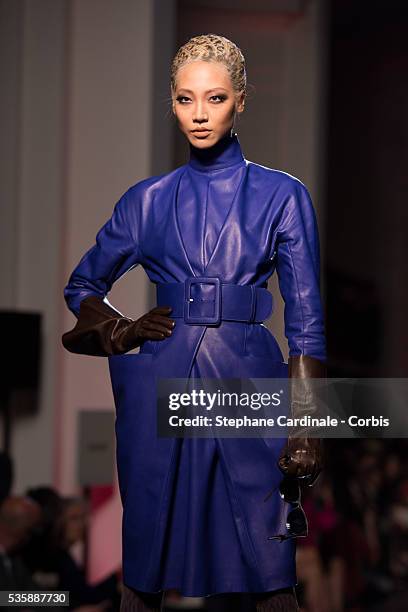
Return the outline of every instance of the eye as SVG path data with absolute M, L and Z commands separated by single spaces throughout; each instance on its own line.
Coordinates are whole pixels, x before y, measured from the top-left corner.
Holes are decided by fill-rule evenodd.
M 183 104 L 185 103 L 181 101 L 183 100 L 189 100 L 189 98 L 185 96 L 179 95 L 176 99 L 179 103 Z
M 224 102 L 227 98 L 227 96 L 222 94 L 217 94 L 219 95 L 214 95 L 210 97 L 210 100 L 214 100 L 217 104 Z M 191 99 L 186 96 L 180 95 L 175 99 L 181 104 L 185 104 L 186 102 L 184 101 L 191 101 L 189 100 Z
M 221 102 L 225 101 L 226 97 L 225 95 L 219 94 L 220 95 L 215 95 L 211 96 L 210 100 L 211 99 L 218 98 L 220 102 Z

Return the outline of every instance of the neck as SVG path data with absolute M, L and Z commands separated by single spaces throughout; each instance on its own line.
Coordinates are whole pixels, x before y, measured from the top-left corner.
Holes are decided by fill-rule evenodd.
M 229 131 L 223 137 L 212 146 L 205 148 L 199 148 L 189 143 L 190 153 L 189 165 L 195 169 L 202 171 L 210 171 L 228 167 L 240 163 L 244 160 L 237 134 L 233 130 Z

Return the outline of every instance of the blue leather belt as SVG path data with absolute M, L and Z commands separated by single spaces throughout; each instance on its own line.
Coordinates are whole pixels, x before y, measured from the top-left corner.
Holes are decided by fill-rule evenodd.
M 172 306 L 172 311 L 169 316 L 173 318 L 183 318 L 185 323 L 193 325 L 219 325 L 221 321 L 240 321 L 253 323 L 265 321 L 273 311 L 273 300 L 272 295 L 267 289 L 250 285 L 239 285 L 227 283 L 222 283 L 220 277 L 216 276 L 211 277 L 187 277 L 184 282 L 166 283 L 156 283 L 157 306 Z

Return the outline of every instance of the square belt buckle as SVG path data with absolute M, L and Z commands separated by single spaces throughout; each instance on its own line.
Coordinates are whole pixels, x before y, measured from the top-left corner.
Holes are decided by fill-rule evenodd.
M 219 277 L 189 277 L 185 279 L 184 304 L 184 321 L 189 324 L 216 325 L 221 322 L 221 283 Z M 194 300 L 191 296 L 190 291 L 192 284 L 207 284 L 214 285 L 215 289 L 214 303 L 214 312 L 213 316 L 195 316 L 190 314 L 190 308 L 191 304 Z

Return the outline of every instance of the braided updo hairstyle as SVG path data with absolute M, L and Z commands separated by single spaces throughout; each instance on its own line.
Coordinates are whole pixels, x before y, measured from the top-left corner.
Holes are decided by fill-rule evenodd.
M 176 83 L 177 73 L 180 68 L 189 62 L 197 60 L 219 62 L 225 65 L 230 76 L 233 88 L 236 94 L 243 92 L 245 100 L 247 89 L 245 59 L 241 51 L 237 45 L 230 40 L 220 35 L 209 33 L 210 34 L 200 35 L 193 37 L 180 47 L 173 59 L 171 66 L 171 90 L 173 95 L 176 89 Z

